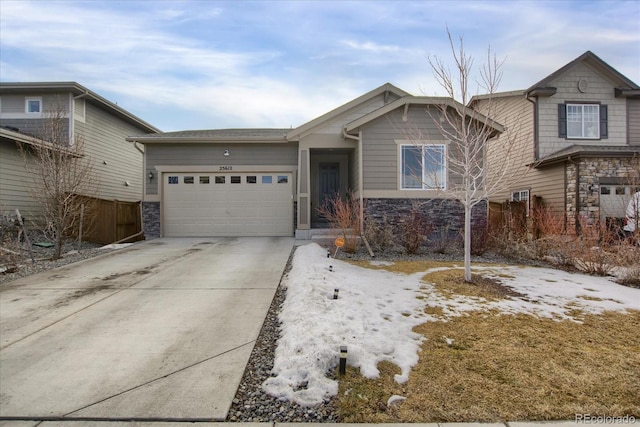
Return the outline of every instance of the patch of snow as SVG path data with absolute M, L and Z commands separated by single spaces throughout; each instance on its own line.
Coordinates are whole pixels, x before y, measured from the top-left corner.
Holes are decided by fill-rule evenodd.
M 398 405 L 407 399 L 405 398 L 407 397 L 397 395 L 393 395 L 388 399 L 387 403 L 387 407 L 391 407 L 394 405 Z
M 122 244 L 111 244 L 100 247 L 99 249 L 120 249 L 128 247 L 134 244 L 132 243 L 124 243 Z
M 371 264 L 369 265 L 378 266 L 389 266 L 394 265 L 394 263 L 389 261 L 385 261 L 373 260 L 369 262 Z
M 360 267 L 326 257 L 326 250 L 314 243 L 297 247 L 290 272 L 283 282 L 287 289 L 287 296 L 280 313 L 281 335 L 276 349 L 272 377 L 263 383 L 263 390 L 279 399 L 297 402 L 301 405 L 315 405 L 337 394 L 338 384 L 326 375 L 338 366 L 340 346 L 347 346 L 347 365 L 357 368 L 367 378 L 379 377 L 377 363 L 389 360 L 402 370 L 394 379 L 400 383 L 406 382 L 411 369 L 417 362 L 420 346 L 425 338 L 411 330 L 416 326 L 427 321 L 443 321 L 425 313 L 425 306 L 440 308 L 445 317 L 459 316 L 472 311 L 497 310 L 506 314 L 524 313 L 546 318 L 576 320 L 571 316 L 577 310 L 596 314 L 608 311 L 640 310 L 640 290 L 620 285 L 607 278 L 570 273 L 555 269 L 517 266 L 481 268 L 483 275 L 491 276 L 524 296 L 491 301 L 478 297 L 442 295 L 432 284 L 421 281 L 426 273 L 446 269 L 441 267 L 410 275 Z M 339 289 L 339 299 L 333 299 L 334 289 Z M 454 341 L 444 337 L 448 345 Z

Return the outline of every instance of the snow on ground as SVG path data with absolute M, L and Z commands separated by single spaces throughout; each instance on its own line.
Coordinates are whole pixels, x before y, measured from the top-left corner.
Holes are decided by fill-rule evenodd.
M 383 270 L 363 268 L 331 258 L 327 258 L 327 251 L 315 243 L 297 247 L 290 272 L 284 282 L 287 289 L 287 296 L 280 313 L 281 334 L 276 351 L 272 376 L 262 384 L 264 391 L 283 400 L 294 401 L 302 405 L 314 405 L 337 394 L 338 382 L 327 377 L 327 373 L 338 366 L 340 347 L 347 346 L 349 365 L 360 369 L 363 376 L 375 379 L 378 375 L 377 364 L 382 361 L 390 361 L 400 367 L 402 373 L 394 378 L 401 383 L 407 380 L 411 369 L 417 362 L 423 337 L 411 330 L 417 325 L 435 319 L 424 312 L 425 306 L 441 307 L 445 315 L 456 316 L 471 311 L 495 309 L 508 314 L 524 313 L 557 319 L 572 319 L 571 313 L 578 309 L 591 314 L 609 310 L 622 311 L 629 309 L 640 310 L 640 290 L 621 286 L 605 278 L 569 273 L 558 270 L 529 267 L 478 267 L 486 275 L 491 275 L 525 296 L 492 301 L 464 296 L 449 297 L 441 294 L 431 285 L 421 280 L 431 270 L 411 275 L 393 273 Z M 334 299 L 335 289 L 338 289 L 338 298 Z

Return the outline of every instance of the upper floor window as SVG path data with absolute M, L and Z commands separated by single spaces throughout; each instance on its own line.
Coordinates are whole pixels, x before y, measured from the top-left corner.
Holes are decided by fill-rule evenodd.
M 607 110 L 607 106 L 598 104 L 589 104 L 567 103 L 558 105 L 559 133 L 559 138 L 576 139 L 605 139 L 608 135 Z
M 401 159 L 401 189 L 424 189 L 429 190 L 446 188 L 446 146 L 443 144 L 422 144 L 418 145 L 400 145 Z
M 25 100 L 25 112 L 29 114 L 38 114 L 42 113 L 42 98 L 40 97 L 27 97 Z

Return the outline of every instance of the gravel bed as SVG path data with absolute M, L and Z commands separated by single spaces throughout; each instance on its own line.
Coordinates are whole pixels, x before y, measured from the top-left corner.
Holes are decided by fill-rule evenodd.
M 6 253 L 0 253 L 0 286 L 20 278 L 87 259 L 113 251 L 113 249 L 100 249 L 103 245 L 87 242 L 83 242 L 78 252 L 78 244 L 75 242 L 63 245 L 62 258 L 56 260 L 52 260 L 53 252 L 53 248 L 44 248 L 33 245 L 33 254 L 37 262 L 33 263 L 27 250 L 22 247 L 21 255 L 9 258 Z

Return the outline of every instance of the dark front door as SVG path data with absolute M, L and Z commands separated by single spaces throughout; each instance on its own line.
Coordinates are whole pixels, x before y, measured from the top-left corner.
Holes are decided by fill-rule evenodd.
M 319 163 L 319 195 L 318 199 L 321 206 L 326 206 L 326 200 L 339 195 L 340 191 L 340 178 L 339 174 L 340 166 L 339 162 L 333 162 L 329 163 Z M 326 225 L 327 221 L 323 216 L 318 216 L 319 225 Z

